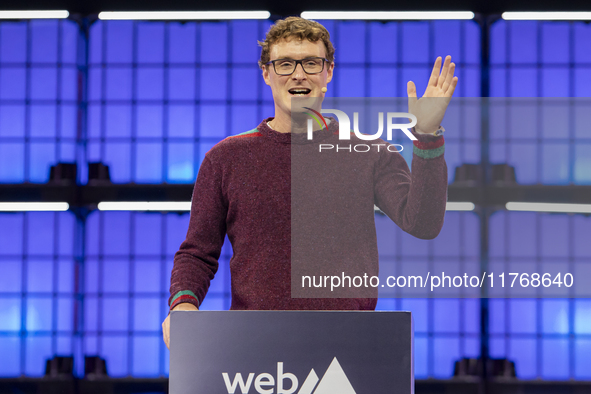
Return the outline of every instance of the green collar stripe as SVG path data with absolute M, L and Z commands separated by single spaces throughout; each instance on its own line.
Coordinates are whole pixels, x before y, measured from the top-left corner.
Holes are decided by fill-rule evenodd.
M 258 131 L 258 129 L 256 128 L 236 135 L 237 136 L 241 136 L 254 133 Z
M 445 147 L 445 145 L 441 145 L 443 146 L 434 149 L 430 149 L 426 150 L 420 149 L 415 146 L 413 146 L 413 152 L 418 156 L 425 159 L 432 159 L 440 156 L 444 153 Z

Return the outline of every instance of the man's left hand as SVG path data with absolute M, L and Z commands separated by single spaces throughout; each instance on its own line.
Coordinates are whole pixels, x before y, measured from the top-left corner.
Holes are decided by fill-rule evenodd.
M 451 62 L 451 56 L 447 56 L 441 70 L 442 57 L 438 57 L 435 62 L 426 90 L 421 99 L 417 99 L 416 87 L 413 81 L 407 82 L 407 88 L 409 108 L 409 112 L 417 117 L 417 125 L 414 127 L 416 132 L 422 134 L 431 134 L 437 130 L 440 126 L 458 81 L 458 76 L 454 77 L 455 64 Z

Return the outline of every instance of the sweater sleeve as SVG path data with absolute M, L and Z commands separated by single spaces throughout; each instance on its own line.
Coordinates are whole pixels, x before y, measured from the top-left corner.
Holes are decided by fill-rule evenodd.
M 222 171 L 215 165 L 207 154 L 200 167 L 197 179 L 193 190 L 190 219 L 187 235 L 174 257 L 174 265 L 172 270 L 169 303 L 170 309 L 183 302 L 187 302 L 199 307 L 208 291 L 210 283 L 218 269 L 218 261 L 226 232 L 226 219 L 227 205 L 222 192 Z
M 416 237 L 423 239 L 434 239 L 442 229 L 447 200 L 447 168 L 444 158 L 444 140 L 443 136 L 436 137 L 431 135 L 413 134 L 419 139 L 413 143 L 412 173 L 403 157 L 398 153 L 382 151 L 374 172 L 374 203 L 404 231 Z

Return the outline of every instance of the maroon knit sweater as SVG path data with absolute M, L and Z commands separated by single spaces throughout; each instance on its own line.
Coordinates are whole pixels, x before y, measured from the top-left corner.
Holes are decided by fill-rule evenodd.
M 387 150 L 385 146 L 362 153 L 326 151 L 318 155 L 319 143 L 343 146 L 365 144 L 386 143 L 382 140 L 363 141 L 352 135 L 350 141 L 338 141 L 338 123 L 333 119 L 327 129 L 314 132 L 314 140 L 308 141 L 305 134 L 278 133 L 268 126 L 269 117 L 254 130 L 224 139 L 206 154 L 200 168 L 193 192 L 191 214 L 187 236 L 175 256 L 171 279 L 169 304 L 171 309 L 182 302 L 200 305 L 218 268 L 218 260 L 226 233 L 231 243 L 234 254 L 230 262 L 232 302 L 231 310 L 375 310 L 377 292 L 368 298 L 291 298 L 292 227 L 293 191 L 298 195 L 298 204 L 323 201 L 315 206 L 304 207 L 298 219 L 298 228 L 310 254 L 335 254 L 352 273 L 368 272 L 376 275 L 378 267 L 377 243 L 373 208 L 375 204 L 405 231 L 419 238 L 430 239 L 437 236 L 443 224 L 447 195 L 447 170 L 443 155 L 444 137 L 415 134 L 418 139 L 413 147 L 412 174 L 401 154 Z M 302 220 L 312 223 L 310 233 L 300 231 L 307 226 Z M 329 201 L 323 193 L 334 193 Z

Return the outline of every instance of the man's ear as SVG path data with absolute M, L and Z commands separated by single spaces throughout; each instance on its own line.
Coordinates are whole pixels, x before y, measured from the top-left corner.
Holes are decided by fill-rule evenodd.
M 335 64 L 334 62 L 331 62 L 330 65 L 327 70 L 327 83 L 329 83 L 332 79 L 333 75 L 333 71 Z
M 270 86 L 270 81 L 268 68 L 265 64 L 265 66 L 263 66 L 262 73 L 265 83 Z

